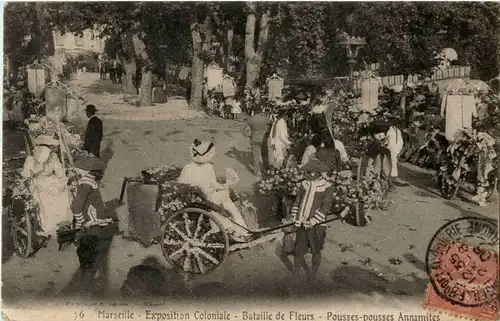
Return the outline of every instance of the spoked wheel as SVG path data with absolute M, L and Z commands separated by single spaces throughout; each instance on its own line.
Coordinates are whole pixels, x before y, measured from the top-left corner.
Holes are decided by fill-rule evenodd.
M 163 254 L 170 265 L 180 270 L 190 274 L 200 275 L 208 273 L 216 269 L 227 258 L 229 251 L 229 238 L 227 233 L 217 218 L 210 213 L 204 210 L 196 208 L 186 208 L 176 213 L 169 217 L 164 226 L 163 231 L 162 248 Z
M 35 225 L 33 224 L 31 216 L 28 212 L 24 210 L 24 206 L 21 201 L 15 200 L 9 205 L 9 219 L 10 231 L 14 246 L 18 255 L 23 258 L 28 258 L 34 251 L 34 242 L 36 235 Z
M 452 199 L 456 194 L 460 185 L 457 182 L 453 182 L 448 179 L 443 175 L 439 174 L 437 181 L 437 184 L 441 194 L 444 198 L 448 199 Z

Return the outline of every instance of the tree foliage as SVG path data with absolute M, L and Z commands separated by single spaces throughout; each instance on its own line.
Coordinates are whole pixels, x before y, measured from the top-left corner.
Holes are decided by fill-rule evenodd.
M 372 3 L 365 3 L 354 13 L 353 22 L 357 27 L 355 36 L 367 36 L 367 47 L 365 51 L 368 57 L 381 63 L 383 71 L 393 74 L 411 75 L 415 74 L 427 75 L 432 73 L 434 67 L 440 63 L 437 57 L 442 45 L 439 36 L 441 30 L 440 17 L 439 18 L 441 4 L 409 2 L 376 2 Z
M 52 2 L 43 4 L 27 3 L 8 3 L 5 8 L 5 21 L 4 46 L 6 53 L 19 57 L 33 53 L 50 54 L 49 46 L 45 45 L 52 28 L 80 35 L 86 29 L 98 29 L 100 36 L 108 38 L 106 52 L 121 59 L 130 78 L 137 67 L 146 78 L 153 72 L 162 74 L 168 60 L 180 64 L 191 63 L 191 104 L 193 108 L 201 109 L 203 86 L 203 68 L 213 60 L 230 72 L 238 60 L 242 62 L 239 69 L 246 72 L 246 86 L 261 84 L 270 73 L 274 72 L 294 78 L 304 77 L 343 76 L 347 73 L 347 59 L 345 49 L 339 46 L 335 36 L 344 30 L 352 36 L 366 37 L 368 44 L 360 53 L 359 61 L 380 62 L 384 73 L 409 75 L 416 74 L 428 76 L 437 64 L 436 54 L 447 46 L 457 50 L 461 64 L 471 64 L 484 79 L 498 74 L 499 63 L 495 53 L 500 45 L 498 33 L 500 5 L 493 3 L 429 3 L 407 2 L 358 3 L 339 2 L 309 3 L 278 2 L 274 3 L 227 2 Z M 142 86 L 149 91 L 149 82 Z

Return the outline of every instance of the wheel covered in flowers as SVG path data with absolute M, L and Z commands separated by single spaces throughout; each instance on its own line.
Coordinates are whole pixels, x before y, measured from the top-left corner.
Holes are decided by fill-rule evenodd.
M 163 228 L 163 233 L 161 246 L 163 254 L 171 266 L 186 273 L 198 275 L 209 273 L 219 267 L 227 257 L 229 252 L 229 238 L 227 233 L 220 222 L 214 215 L 203 209 L 190 207 L 180 210 L 172 215 L 167 219 Z
M 437 178 L 437 185 L 440 192 L 443 198 L 448 199 L 452 199 L 456 194 L 459 188 L 459 183 L 455 180 L 444 173 L 440 173 Z
M 8 216 L 10 232 L 15 250 L 20 257 L 27 258 L 35 252 L 37 243 L 36 224 L 35 220 L 29 212 L 25 210 L 25 207 L 22 200 L 18 199 L 13 199 L 7 207 L 8 211 Z

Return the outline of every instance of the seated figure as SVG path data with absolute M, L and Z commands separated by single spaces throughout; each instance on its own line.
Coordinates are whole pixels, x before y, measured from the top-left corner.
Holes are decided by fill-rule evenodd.
M 207 200 L 217 205 L 221 206 L 231 214 L 231 221 L 221 215 L 217 217 L 227 231 L 232 232 L 232 239 L 243 242 L 246 238 L 250 236 L 247 225 L 239 209 L 230 198 L 229 186 L 236 183 L 238 177 L 228 177 L 229 181 L 224 184 L 218 183 L 212 163 L 209 163 L 215 154 L 215 145 L 211 142 L 202 142 L 196 139 L 190 149 L 190 151 L 193 162 L 186 164 L 183 169 L 177 182 L 199 187 L 206 196 Z
M 70 201 L 67 185 L 67 180 L 64 169 L 58 158 L 58 156 L 45 146 L 37 146 L 34 151 L 34 155 L 27 157 L 21 175 L 26 178 L 31 177 L 32 179 L 30 186 L 30 190 L 40 208 L 40 225 L 43 231 L 40 235 L 47 236 L 55 233 L 59 223 L 63 222 L 72 221 L 72 216 L 69 209 Z

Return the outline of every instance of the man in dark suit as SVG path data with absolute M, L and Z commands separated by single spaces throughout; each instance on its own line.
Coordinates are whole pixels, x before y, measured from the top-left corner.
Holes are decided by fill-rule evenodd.
M 85 135 L 84 145 L 83 149 L 88 152 L 93 154 L 94 156 L 99 157 L 100 155 L 100 149 L 101 141 L 103 137 L 103 124 L 101 120 L 95 115 L 96 111 L 96 107 L 93 105 L 86 105 L 86 114 L 89 119 Z

